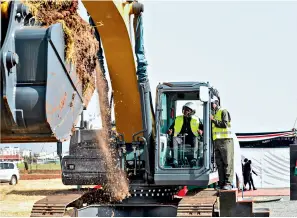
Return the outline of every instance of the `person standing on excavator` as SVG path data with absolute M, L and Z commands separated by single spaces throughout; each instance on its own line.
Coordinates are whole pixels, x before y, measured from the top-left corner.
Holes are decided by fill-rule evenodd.
M 183 106 L 182 111 L 183 111 L 183 115 L 177 116 L 172 124 L 169 129 L 168 132 L 169 135 L 174 135 L 173 139 L 174 157 L 174 158 L 176 162 L 178 158 L 177 155 L 177 149 L 178 145 L 182 144 L 182 141 L 180 136 L 184 137 L 184 143 L 186 144 L 190 144 L 192 148 L 193 148 L 197 147 L 197 150 L 198 150 L 198 142 L 197 137 L 202 136 L 203 132 L 203 125 L 200 121 L 200 120 L 193 117 L 196 111 L 195 110 L 194 104 L 192 102 L 188 102 Z M 194 153 L 198 154 L 201 152 L 197 151 L 194 151 Z M 196 159 L 194 156 L 192 160 Z
M 232 189 L 234 169 L 234 144 L 231 129 L 231 118 L 230 114 L 227 110 L 220 107 L 219 101 L 215 96 L 211 101 L 211 107 L 214 113 L 210 117 L 212 125 L 212 134 L 215 154 L 215 158 L 216 164 L 218 168 L 219 180 L 219 186 L 221 189 L 228 190 Z

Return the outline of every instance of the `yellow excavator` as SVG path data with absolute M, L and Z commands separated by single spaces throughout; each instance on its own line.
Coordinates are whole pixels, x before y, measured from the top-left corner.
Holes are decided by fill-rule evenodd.
M 198 81 L 182 82 L 161 82 L 156 88 L 155 110 L 153 106 L 151 92 L 146 70 L 147 64 L 144 51 L 142 15 L 144 11 L 144 5 L 136 1 L 82 1 L 82 5 L 87 10 L 90 25 L 95 26 L 95 35 L 99 42 L 101 53 L 103 46 L 112 88 L 116 130 L 119 134 L 110 146 L 118 151 L 118 167 L 127 175 L 131 196 L 120 202 L 100 202 L 105 195 L 104 190 L 69 190 L 69 192 L 47 197 L 35 203 L 32 210 L 31 216 L 125 216 L 215 216 L 229 214 L 237 215 L 241 213 L 231 213 L 233 202 L 220 214 L 217 209 L 218 192 L 213 188 L 208 188 L 219 180 L 214 161 L 214 155 L 211 137 L 210 112 L 210 102 L 213 97 L 220 99 L 218 91 L 207 82 Z M 74 66 L 66 62 L 63 26 L 59 23 L 44 27 L 37 23 L 26 5 L 18 1 L 1 1 L 1 85 L 1 143 L 26 142 L 57 142 L 58 153 L 61 154 L 61 142 L 70 140 L 69 155 L 61 158 L 62 180 L 65 185 L 96 185 L 104 183 L 109 172 L 102 161 L 102 154 L 98 148 L 96 136 L 99 130 L 87 128 L 82 121 L 79 130 L 74 128 L 79 117 L 87 107 L 94 90 L 90 89 L 87 94 L 84 94 Z M 192 102 L 195 106 L 196 113 L 203 127 L 203 136 L 197 138 L 195 146 L 184 143 L 184 135 L 173 136 L 183 142 L 178 146 L 171 145 L 173 138 L 166 133 L 175 118 L 181 113 L 182 107 L 186 102 Z M 194 186 L 199 188 L 189 192 L 182 199 L 174 197 L 184 186 Z M 265 211 L 253 211 L 248 206 L 243 216 L 268 215 Z M 102 52 L 98 57 L 100 68 L 104 69 Z

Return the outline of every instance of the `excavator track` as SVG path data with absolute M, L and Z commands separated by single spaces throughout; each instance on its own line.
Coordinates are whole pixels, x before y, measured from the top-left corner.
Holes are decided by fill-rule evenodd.
M 76 212 L 74 211 L 68 211 L 67 209 L 72 207 L 74 208 L 78 208 L 82 207 L 85 199 L 92 197 L 92 193 L 96 193 L 93 191 L 83 189 L 81 190 L 67 190 L 59 191 L 56 193 L 52 195 L 50 195 L 36 202 L 33 206 L 30 217 L 54 217 L 73 216 L 73 214 L 68 214 L 71 212 Z
M 187 196 L 183 197 L 183 199 L 179 202 L 178 206 L 177 215 L 179 217 L 211 217 L 214 215 L 214 211 L 215 205 L 217 201 L 218 192 L 213 189 L 206 189 L 202 190 L 196 190 L 192 192 L 187 193 Z
M 36 202 L 33 206 L 31 213 L 31 217 L 61 217 L 65 215 L 66 209 L 67 206 L 72 203 L 78 199 L 82 197 L 83 194 L 64 194 L 66 195 L 62 195 L 48 196 Z

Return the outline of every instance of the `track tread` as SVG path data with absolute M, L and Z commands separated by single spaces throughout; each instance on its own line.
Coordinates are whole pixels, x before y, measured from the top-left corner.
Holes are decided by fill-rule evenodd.
M 217 198 L 217 193 L 218 192 L 213 189 L 206 189 L 202 190 L 196 190 L 193 192 L 188 193 L 179 203 L 177 213 L 177 217 L 212 217 L 214 213 L 214 206 L 216 202 Z
M 68 191 L 68 193 L 64 193 L 64 195 L 51 195 L 44 198 L 34 203 L 33 208 L 32 208 L 30 217 L 63 217 L 66 211 L 66 207 L 73 202 L 77 200 L 83 196 L 85 192 L 76 192 L 74 195 L 73 191 Z

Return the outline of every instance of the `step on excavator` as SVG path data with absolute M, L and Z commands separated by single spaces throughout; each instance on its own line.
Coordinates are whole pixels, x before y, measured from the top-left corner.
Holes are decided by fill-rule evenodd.
M 119 202 L 103 201 L 109 197 L 102 188 L 84 188 L 62 191 L 38 201 L 34 204 L 31 213 L 31 217 L 48 216 L 164 216 L 269 216 L 269 209 L 254 209 L 252 199 L 240 198 L 237 189 L 226 191 L 217 191 L 214 186 L 218 180 L 218 175 L 214 160 L 210 120 L 210 102 L 213 97 L 220 99 L 219 92 L 207 82 L 198 81 L 168 82 L 160 83 L 156 88 L 155 111 L 153 106 L 150 86 L 146 70 L 147 64 L 144 53 L 142 16 L 144 12 L 144 5 L 136 1 L 82 1 L 82 6 L 86 9 L 90 25 L 95 27 L 95 35 L 99 42 L 100 48 L 98 59 L 101 69 L 104 69 L 102 47 L 106 58 L 108 70 L 111 81 L 112 97 L 115 114 L 115 125 L 117 132 L 109 146 L 116 150 L 118 167 L 124 172 L 128 179 L 130 196 Z M 62 179 L 63 184 L 80 186 L 104 184 L 110 172 L 103 162 L 104 158 L 97 139 L 100 129 L 91 129 L 84 125 L 83 112 L 87 107 L 94 90 L 85 95 L 78 77 L 75 72 L 75 65 L 66 61 L 65 50 L 64 29 L 60 22 L 46 27 L 37 22 L 27 6 L 19 1 L 1 1 L 1 16 L 2 20 L 1 41 L 1 143 L 40 142 L 57 142 L 58 155 L 61 155 L 61 146 L 63 141 L 70 140 L 69 155 L 61 157 Z M 167 131 L 176 116 L 181 115 L 183 105 L 191 101 L 195 107 L 197 119 L 203 126 L 203 136 L 197 136 L 195 145 L 186 144 L 184 135 L 169 136 Z M 185 186 L 195 186 L 181 198 L 177 198 L 176 194 Z M 80 115 L 82 121 L 78 129 L 74 128 Z M 179 146 L 173 146 L 172 140 L 181 140 Z

